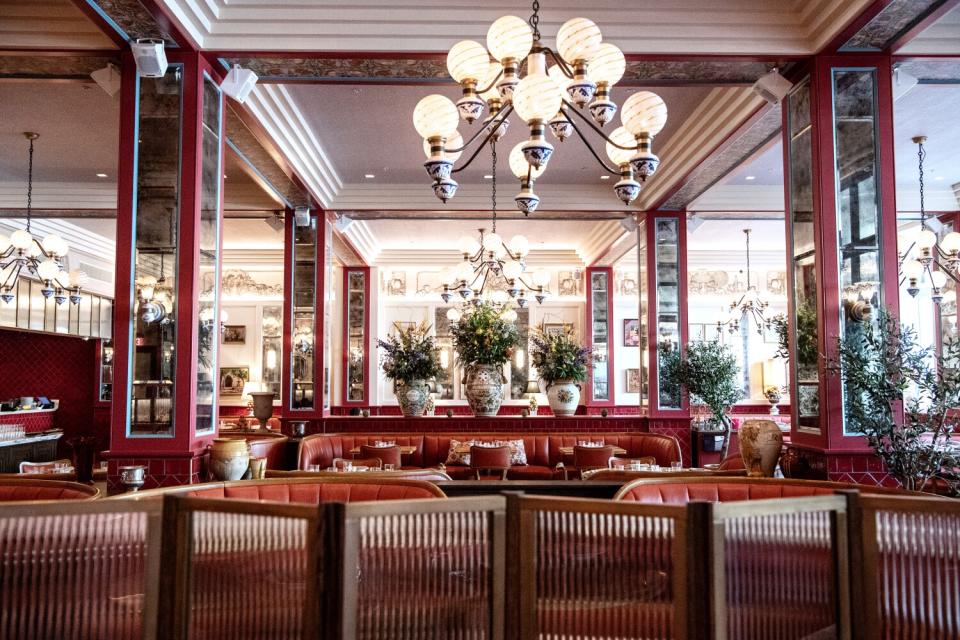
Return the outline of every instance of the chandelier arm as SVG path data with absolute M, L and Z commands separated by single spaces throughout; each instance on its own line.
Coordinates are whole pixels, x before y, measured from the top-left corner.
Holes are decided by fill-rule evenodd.
M 16 264 L 17 266 L 8 274 L 7 278 L 4 282 L 3 287 L 12 289 L 12 285 L 16 283 L 23 266 L 23 262 L 17 262 Z
M 494 87 L 498 80 L 502 77 L 504 72 L 502 67 L 500 71 L 487 87 L 482 89 L 478 88 L 475 90 L 477 94 L 481 94 L 481 95 L 485 93 Z
M 572 69 L 565 60 L 548 47 L 543 46 L 539 48 L 539 52 L 548 53 L 552 59 L 556 62 L 558 66 L 564 74 L 566 76 L 572 80 L 575 76 Z
M 570 121 L 572 127 L 591 154 L 604 169 L 610 173 L 619 174 L 619 169 L 610 168 L 606 163 L 597 153 L 575 123 Z
M 485 128 L 491 129 L 485 140 L 479 147 L 482 148 L 502 123 L 513 111 L 512 103 L 502 109 L 492 121 L 485 126 L 481 126 L 461 147 L 452 149 L 443 149 L 447 153 L 463 152 L 469 146 L 484 132 Z M 454 169 L 455 172 L 460 169 Z M 493 126 L 495 122 L 497 126 Z
M 593 131 L 602 137 L 604 141 L 621 150 L 634 151 L 638 150 L 640 146 L 623 146 L 617 143 L 610 138 L 597 126 L 589 119 L 581 113 L 579 111 L 576 106 L 569 102 L 564 97 L 563 102 L 564 106 L 568 107 L 568 112 L 572 112 L 580 118 L 593 129 Z M 574 124 L 568 115 L 567 120 Z
M 956 283 L 960 284 L 960 280 L 957 276 L 953 274 L 952 270 L 948 268 L 944 265 L 939 260 L 935 258 L 933 262 L 938 266 L 938 270 L 942 272 L 949 277 Z

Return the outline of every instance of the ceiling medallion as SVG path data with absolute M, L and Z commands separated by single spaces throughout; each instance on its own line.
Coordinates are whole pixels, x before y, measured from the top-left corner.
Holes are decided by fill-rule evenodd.
M 495 21 L 487 32 L 487 46 L 466 39 L 452 46 L 446 59 L 449 73 L 462 88 L 462 98 L 455 104 L 444 95 L 434 94 L 422 98 L 413 111 L 414 127 L 424 140 L 425 168 L 433 181 L 434 194 L 445 203 L 456 194 L 458 183 L 451 176 L 469 166 L 483 147 L 502 138 L 509 125 L 508 116 L 514 112 L 528 125 L 530 136 L 510 153 L 510 167 L 522 186 L 514 202 L 525 215 L 535 211 L 541 199 L 533 192 L 535 180 L 544 172 L 555 150 L 545 136 L 547 126 L 560 142 L 576 134 L 594 158 L 607 172 L 621 175 L 613 190 L 625 205 L 638 198 L 642 182 L 655 173 L 660 161 L 652 151 L 652 139 L 665 127 L 668 108 L 659 96 L 646 90 L 635 93 L 625 101 L 619 115 L 623 125 L 608 136 L 599 128 L 611 121 L 619 108 L 609 95 L 613 86 L 622 78 L 627 65 L 623 54 L 616 46 L 603 42 L 599 27 L 587 18 L 572 18 L 563 24 L 556 35 L 558 54 L 541 43 L 539 28 L 539 2 L 533 1 L 531 17 L 527 21 L 515 16 L 504 16 Z M 606 163 L 588 141 L 580 128 L 585 124 L 602 138 L 613 168 Z M 485 107 L 490 111 L 476 132 L 465 141 L 457 129 L 460 118 L 470 124 L 480 119 Z M 462 153 L 479 140 L 479 144 L 461 167 L 453 168 Z M 547 56 L 555 63 L 547 69 Z M 589 110 L 589 118 L 580 111 Z

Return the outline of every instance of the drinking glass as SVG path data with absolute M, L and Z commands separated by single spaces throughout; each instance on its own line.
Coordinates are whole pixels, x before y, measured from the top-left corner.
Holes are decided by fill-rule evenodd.
M 384 463 L 383 466 L 383 470 L 386 471 L 394 471 L 395 469 L 395 464 L 393 463 Z
M 672 462 L 671 463 L 671 470 L 677 471 L 682 470 L 683 466 L 681 461 L 674 461 Z

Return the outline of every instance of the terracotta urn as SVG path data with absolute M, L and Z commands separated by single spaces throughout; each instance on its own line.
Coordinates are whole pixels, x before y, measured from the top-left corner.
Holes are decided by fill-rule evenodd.
M 783 437 L 777 424 L 770 420 L 747 420 L 740 427 L 738 431 L 739 449 L 746 469 L 750 477 L 773 477 L 783 444 Z
M 249 467 L 250 456 L 248 443 L 244 439 L 224 438 L 215 438 L 210 451 L 210 471 L 217 480 L 228 481 L 241 480 Z
M 269 429 L 268 422 L 273 413 L 273 402 L 275 394 L 271 391 L 257 391 L 249 393 L 253 400 L 253 412 L 255 417 L 259 420 L 261 429 Z
M 395 393 L 403 416 L 410 417 L 422 416 L 429 398 L 429 388 L 425 381 L 421 380 L 413 380 L 408 382 L 397 380 L 395 384 Z
M 546 392 L 552 413 L 556 416 L 571 416 L 575 415 L 580 399 L 580 386 L 576 381 L 569 379 L 563 379 L 546 383 Z
M 475 416 L 489 417 L 497 415 L 503 400 L 503 391 L 505 380 L 500 367 L 493 365 L 486 365 L 474 364 L 466 368 L 465 391 L 469 405 Z

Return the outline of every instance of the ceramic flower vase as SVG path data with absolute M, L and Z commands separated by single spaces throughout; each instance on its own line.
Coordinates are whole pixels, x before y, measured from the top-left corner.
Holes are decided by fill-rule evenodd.
M 773 477 L 783 444 L 783 438 L 777 423 L 769 420 L 747 420 L 740 427 L 738 431 L 739 449 L 746 469 L 750 477 Z
M 499 366 L 491 365 L 481 365 L 475 364 L 466 368 L 465 389 L 468 403 L 475 416 L 488 417 L 497 415 L 503 400 L 505 379 Z
M 403 416 L 408 417 L 417 417 L 423 415 L 429 396 L 429 386 L 422 380 L 415 380 L 408 382 L 397 380 L 395 386 L 395 393 Z
M 576 381 L 568 379 L 547 383 L 547 395 L 552 413 L 556 416 L 570 416 L 575 415 L 580 399 L 580 386 Z

